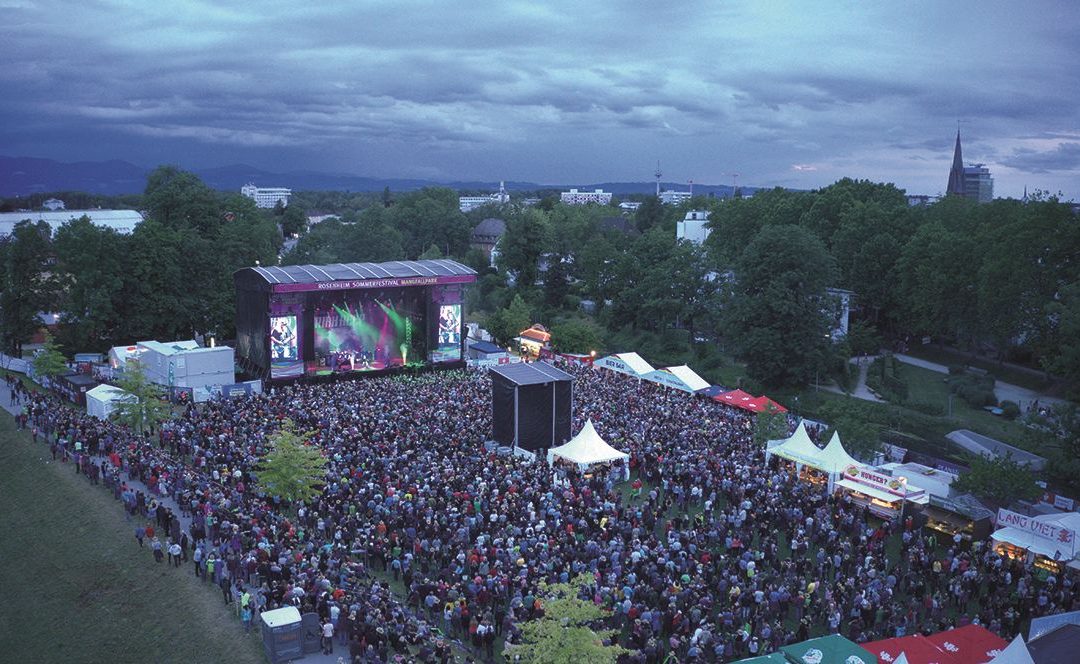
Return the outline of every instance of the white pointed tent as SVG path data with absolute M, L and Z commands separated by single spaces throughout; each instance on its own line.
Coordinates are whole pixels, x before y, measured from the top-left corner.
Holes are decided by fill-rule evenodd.
M 800 465 L 808 465 L 817 469 L 818 459 L 822 451 L 812 442 L 806 430 L 805 423 L 801 421 L 792 435 L 786 439 L 767 441 L 766 457 L 773 455 L 795 462 Z
M 552 465 L 557 457 L 575 464 L 583 470 L 591 465 L 623 460 L 627 475 L 629 471 L 629 455 L 614 448 L 604 441 L 596 431 L 589 419 L 579 433 L 563 445 L 549 449 L 548 454 L 548 463 Z
M 989 660 L 988 664 L 1034 664 L 1034 660 L 1023 639 L 1022 635 L 1018 634 L 998 655 Z
M 857 461 L 846 452 L 841 443 L 838 432 L 834 432 L 827 446 L 821 451 L 819 469 L 829 474 L 829 483 L 828 490 L 831 492 L 837 479 L 843 474 L 845 470 L 853 466 L 859 467 L 864 465 Z

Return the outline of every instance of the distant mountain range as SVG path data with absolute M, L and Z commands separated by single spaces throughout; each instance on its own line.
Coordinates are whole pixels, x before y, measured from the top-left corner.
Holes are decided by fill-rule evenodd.
M 106 195 L 141 193 L 145 189 L 146 176 L 152 169 L 119 160 L 65 163 L 49 159 L 0 156 L 0 196 L 10 197 L 49 192 L 76 191 Z M 333 191 L 378 192 L 388 187 L 393 191 L 409 191 L 431 186 L 443 186 L 462 191 L 495 191 L 499 182 L 465 181 L 440 181 L 399 178 L 378 178 L 307 171 L 273 173 L 244 163 L 206 169 L 190 169 L 212 188 L 225 191 L 236 191 L 249 182 L 262 186 L 288 187 L 296 191 Z M 655 191 L 655 182 L 606 182 L 587 184 L 541 184 L 529 182 L 507 181 L 504 186 L 511 191 L 565 190 L 571 187 L 589 191 L 599 188 L 618 195 L 651 193 Z M 695 193 L 725 197 L 731 194 L 732 186 L 694 184 Z M 687 184 L 664 182 L 662 189 L 687 190 Z M 755 187 L 740 187 L 746 194 L 755 191 Z

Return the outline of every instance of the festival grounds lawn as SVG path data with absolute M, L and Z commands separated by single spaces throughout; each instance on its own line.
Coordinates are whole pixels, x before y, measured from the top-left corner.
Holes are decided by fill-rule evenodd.
M 224 607 L 219 589 L 195 582 L 190 562 L 177 569 L 154 562 L 149 546 L 140 550 L 119 503 L 100 486 L 92 486 L 69 465 L 52 461 L 46 445 L 32 443 L 28 432 L 16 430 L 13 418 L 5 413 L 0 415 L 0 581 L 4 596 L 0 609 L 0 660 L 8 662 L 100 662 L 121 663 L 209 662 L 252 663 L 264 661 L 257 635 L 246 636 L 231 607 Z

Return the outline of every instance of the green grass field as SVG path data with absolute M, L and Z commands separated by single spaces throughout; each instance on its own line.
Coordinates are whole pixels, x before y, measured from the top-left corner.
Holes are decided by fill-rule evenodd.
M 4 507 L 0 540 L 0 585 L 5 597 L 0 609 L 0 659 L 7 662 L 185 662 L 263 663 L 258 636 L 245 637 L 238 619 L 223 604 L 219 589 L 193 581 L 190 563 L 178 569 L 155 563 L 148 547 L 140 550 L 119 504 L 102 488 L 92 486 L 69 465 L 51 461 L 46 445 L 32 443 L 26 432 L 16 432 L 12 417 L 0 413 L 0 506 Z
M 1054 394 L 1062 387 L 1053 379 L 1048 379 L 1045 374 L 1035 371 L 1027 371 L 980 357 L 972 357 L 964 353 L 932 345 L 919 345 L 910 349 L 906 354 L 925 360 L 949 366 L 954 365 L 974 367 L 986 371 L 1001 381 L 1043 393 Z
M 949 431 L 961 428 L 966 428 L 1022 447 L 1026 438 L 1024 425 L 993 414 L 981 408 L 974 408 L 955 396 L 950 400 L 949 388 L 945 381 L 948 376 L 930 370 L 900 362 L 899 367 L 900 378 L 907 383 L 913 399 L 940 404 L 946 409 L 945 424 Z M 951 417 L 947 414 L 951 401 Z

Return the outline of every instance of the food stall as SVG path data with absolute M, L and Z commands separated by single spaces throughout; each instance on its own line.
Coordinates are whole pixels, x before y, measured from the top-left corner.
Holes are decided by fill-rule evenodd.
M 969 495 L 955 496 L 951 498 L 929 495 L 928 502 L 923 511 L 926 518 L 926 527 L 951 537 L 958 532 L 965 541 L 982 541 L 992 532 L 993 512 L 983 506 L 973 497 Z
M 810 438 L 804 422 L 800 422 L 793 434 L 785 439 L 774 440 L 766 442 L 766 460 L 776 457 L 783 463 L 788 463 L 797 474 L 800 480 L 815 485 L 824 487 L 829 481 L 828 473 L 822 466 L 820 459 L 822 450 L 815 445 Z
M 972 496 L 960 496 L 955 494 L 951 487 L 958 477 L 957 474 L 918 463 L 886 463 L 876 468 L 894 478 L 900 478 L 910 486 L 914 484 L 923 489 L 925 493 L 920 497 L 910 499 L 911 507 L 923 514 L 926 527 L 946 535 L 951 539 L 958 531 L 966 541 L 986 539 L 992 530 L 993 513 Z
M 1025 515 L 1005 509 L 999 509 L 996 520 L 998 528 L 991 536 L 995 544 L 995 550 L 1013 559 L 1021 559 L 1045 572 L 1057 574 L 1062 572 L 1065 566 L 1080 568 L 1080 559 L 1076 544 L 1076 534 L 1080 526 L 1080 513 L 1071 512 L 1034 516 Z
M 856 503 L 867 507 L 870 512 L 882 518 L 891 519 L 899 517 L 903 511 L 905 500 L 922 499 L 926 495 L 923 489 L 910 484 L 902 477 L 893 477 L 868 467 L 853 464 L 844 469 L 843 478 L 836 482 L 836 487 L 848 495 Z

